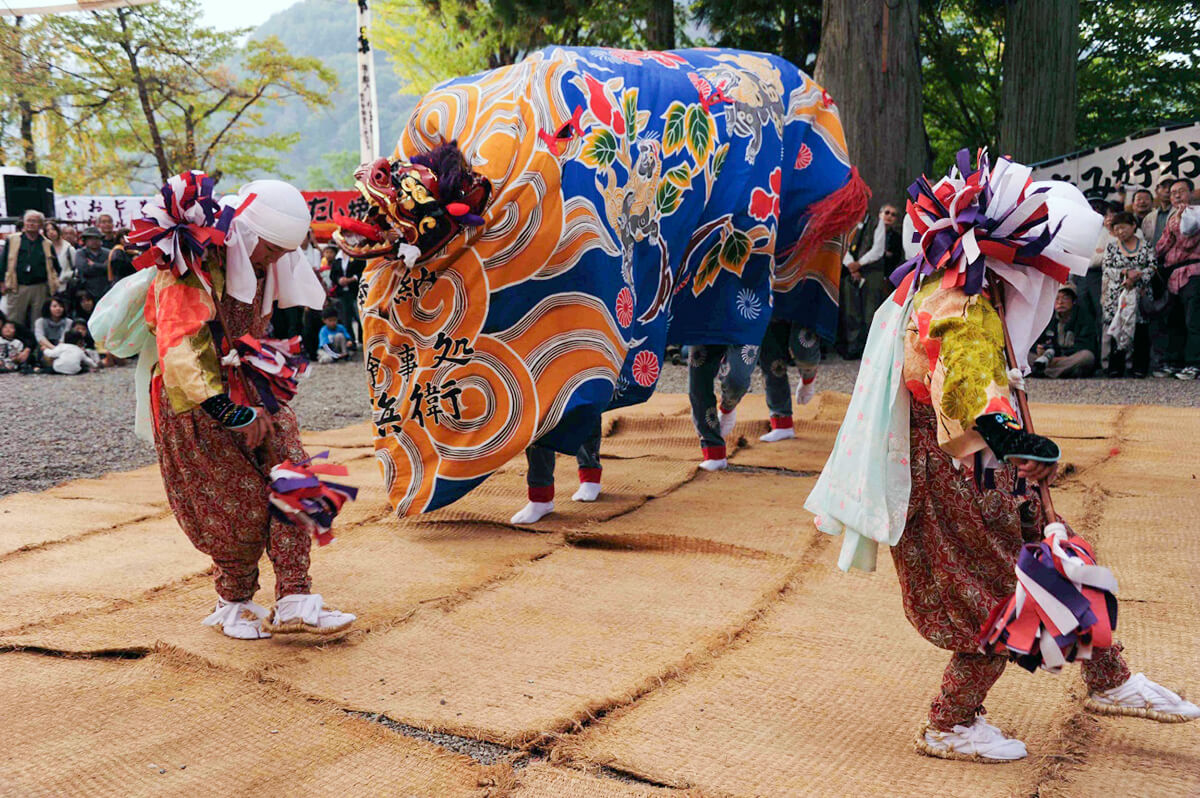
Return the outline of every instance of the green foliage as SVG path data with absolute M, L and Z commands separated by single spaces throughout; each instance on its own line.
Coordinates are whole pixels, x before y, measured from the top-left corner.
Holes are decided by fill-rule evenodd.
M 375 39 L 378 46 L 392 57 L 393 68 L 414 93 L 424 93 L 442 81 L 513 63 L 532 51 L 548 45 L 580 46 L 589 45 L 636 47 L 642 44 L 635 26 L 634 6 L 617 0 L 544 2 L 539 0 L 378 0 L 375 5 Z
M 1078 78 L 1077 135 L 1079 148 L 1095 146 L 1162 123 L 1200 118 L 1200 7 L 1192 0 L 1081 0 L 1082 42 Z
M 691 4 L 691 11 L 712 31 L 711 42 L 717 46 L 778 54 L 802 68 L 811 71 L 819 48 L 822 0 L 711 0 L 697 0 Z
M 996 142 L 998 134 L 998 112 L 1001 100 L 1001 68 L 1005 22 L 1003 5 L 992 0 L 938 0 L 922 5 L 919 23 L 923 60 L 922 65 L 924 117 L 930 147 L 934 155 L 933 174 L 944 174 L 959 148 L 985 146 Z
M 199 26 L 200 9 L 197 0 L 164 0 L 156 5 L 50 16 L 36 32 L 40 73 L 63 76 L 40 95 L 56 99 L 55 113 L 63 125 L 62 135 L 44 153 L 42 170 L 56 176 L 59 191 L 125 191 L 134 183 L 151 186 L 180 171 L 196 168 L 237 176 L 275 168 L 277 154 L 294 145 L 298 135 L 293 131 L 262 134 L 264 109 L 296 97 L 313 109 L 323 105 L 337 78 L 315 58 L 292 56 L 278 39 L 253 40 L 239 46 L 246 30 L 224 32 Z
M 1200 118 L 1200 8 L 1187 0 L 1081 0 L 1081 27 L 1076 118 L 1076 148 L 1096 146 L 1166 122 Z M 994 144 L 997 139 L 1004 40 L 1004 4 L 995 0 L 936 0 L 922 4 L 921 19 L 925 120 L 934 159 L 934 174 L 944 171 L 959 148 Z

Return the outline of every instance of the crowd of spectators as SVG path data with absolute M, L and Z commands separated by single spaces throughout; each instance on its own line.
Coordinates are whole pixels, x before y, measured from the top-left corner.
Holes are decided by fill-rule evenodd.
M 1156 186 L 1092 201 L 1092 207 L 1104 216 L 1104 225 L 1087 273 L 1064 286 L 1055 300 L 1055 315 L 1039 339 L 1030 358 L 1035 375 L 1051 378 L 1080 378 L 1100 374 L 1111 378 L 1156 376 L 1191 380 L 1200 377 L 1200 193 L 1189 178 L 1163 180 Z M 871 318 L 891 290 L 887 277 L 903 261 L 902 216 L 898 206 L 884 204 L 873 227 L 863 221 L 852 235 L 844 261 L 840 291 L 839 326 L 835 348 L 844 359 L 860 358 Z
M 128 230 L 116 226 L 112 217 L 104 213 L 82 228 L 46 219 L 42 214 L 31 210 L 24 215 L 17 231 L 0 236 L 0 264 L 4 269 L 0 303 L 0 372 L 74 374 L 122 363 L 94 345 L 86 325 L 97 303 L 117 281 L 136 272 L 127 242 Z M 345 262 L 336 246 L 320 247 L 311 232 L 301 251 L 326 287 L 328 301 L 322 310 L 291 308 L 274 311 L 270 335 L 280 338 L 300 337 L 308 358 L 326 363 L 350 357 L 362 342 L 357 307 L 358 284 L 366 263 L 360 260 Z M 330 332 L 327 319 L 331 317 L 335 323 Z

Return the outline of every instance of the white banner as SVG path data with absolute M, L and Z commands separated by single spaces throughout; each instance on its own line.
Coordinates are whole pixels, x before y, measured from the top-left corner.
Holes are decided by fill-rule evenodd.
M 79 224 L 95 225 L 98 215 L 109 214 L 117 227 L 130 227 L 133 219 L 140 218 L 142 207 L 153 198 L 145 195 L 114 196 L 110 195 L 75 195 L 55 197 L 55 216 L 60 219 Z
M 1034 180 L 1054 179 L 1071 181 L 1090 197 L 1105 197 L 1123 189 L 1152 188 L 1164 179 L 1189 178 L 1200 185 L 1200 121 L 1186 124 L 1146 131 L 1109 145 L 1079 152 L 1032 165 Z
M 371 14 L 368 0 L 357 0 L 358 53 L 357 57 L 358 71 L 359 117 L 360 137 L 360 158 L 363 163 L 369 163 L 379 156 L 380 144 L 380 133 L 377 111 L 378 105 L 373 54 L 369 39 L 369 29 L 371 22 Z

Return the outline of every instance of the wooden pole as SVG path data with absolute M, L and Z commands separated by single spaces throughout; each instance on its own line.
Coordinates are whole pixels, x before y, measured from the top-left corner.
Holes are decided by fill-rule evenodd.
M 1004 282 L 991 273 L 994 303 L 1003 328 L 1007 362 L 1011 368 L 1018 365 L 1007 327 L 1004 305 Z M 1056 523 L 1059 519 L 1054 510 L 1048 484 L 1042 480 L 1038 485 L 1044 519 L 1046 524 Z M 1027 431 L 1032 434 L 1035 432 L 1029 409 L 1025 390 L 1018 388 L 1014 388 L 1022 421 Z

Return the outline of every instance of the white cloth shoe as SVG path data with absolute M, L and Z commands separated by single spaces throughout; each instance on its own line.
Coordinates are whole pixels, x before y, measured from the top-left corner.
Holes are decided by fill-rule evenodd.
M 737 407 L 727 413 L 718 408 L 719 422 L 719 427 L 722 438 L 727 441 L 732 432 L 737 420 Z
M 779 428 L 773 429 L 758 438 L 762 442 L 775 442 L 795 438 L 795 433 L 793 428 Z
M 225 635 L 235 639 L 250 640 L 271 638 L 270 633 L 262 629 L 262 622 L 268 615 L 267 609 L 251 601 L 237 602 L 228 602 L 219 598 L 215 611 L 203 620 L 203 625 L 218 627 Z
M 571 500 L 579 502 L 592 502 L 596 501 L 601 492 L 601 485 L 597 482 L 582 482 L 576 492 L 572 495 Z
M 710 459 L 702 461 L 698 466 L 703 470 L 711 472 L 725 470 L 728 466 L 728 461 L 726 457 L 721 459 Z
M 324 635 L 337 633 L 349 628 L 356 619 L 355 615 L 338 611 L 324 607 L 322 595 L 318 594 L 291 594 L 278 600 L 269 618 L 263 621 L 263 628 L 273 633 L 308 633 Z
M 1124 715 L 1149 718 L 1161 722 L 1186 722 L 1200 718 L 1200 708 L 1168 689 L 1150 680 L 1140 672 L 1129 678 L 1125 683 L 1109 690 L 1091 693 L 1085 704 L 1086 708 L 1099 714 Z
M 517 524 L 530 524 L 535 523 L 554 510 L 554 502 L 538 502 L 530 501 L 527 505 L 511 517 L 510 523 Z
M 801 379 L 797 386 L 795 393 L 795 402 L 802 405 L 808 404 L 812 400 L 815 395 L 816 391 L 815 379 L 810 382 L 806 383 Z
M 1027 756 L 1027 749 L 1022 741 L 1008 737 L 1001 731 L 987 722 L 982 716 L 977 716 L 971 726 L 955 725 L 952 731 L 941 731 L 926 727 L 916 746 L 923 753 L 940 758 L 998 762 L 1016 761 Z

